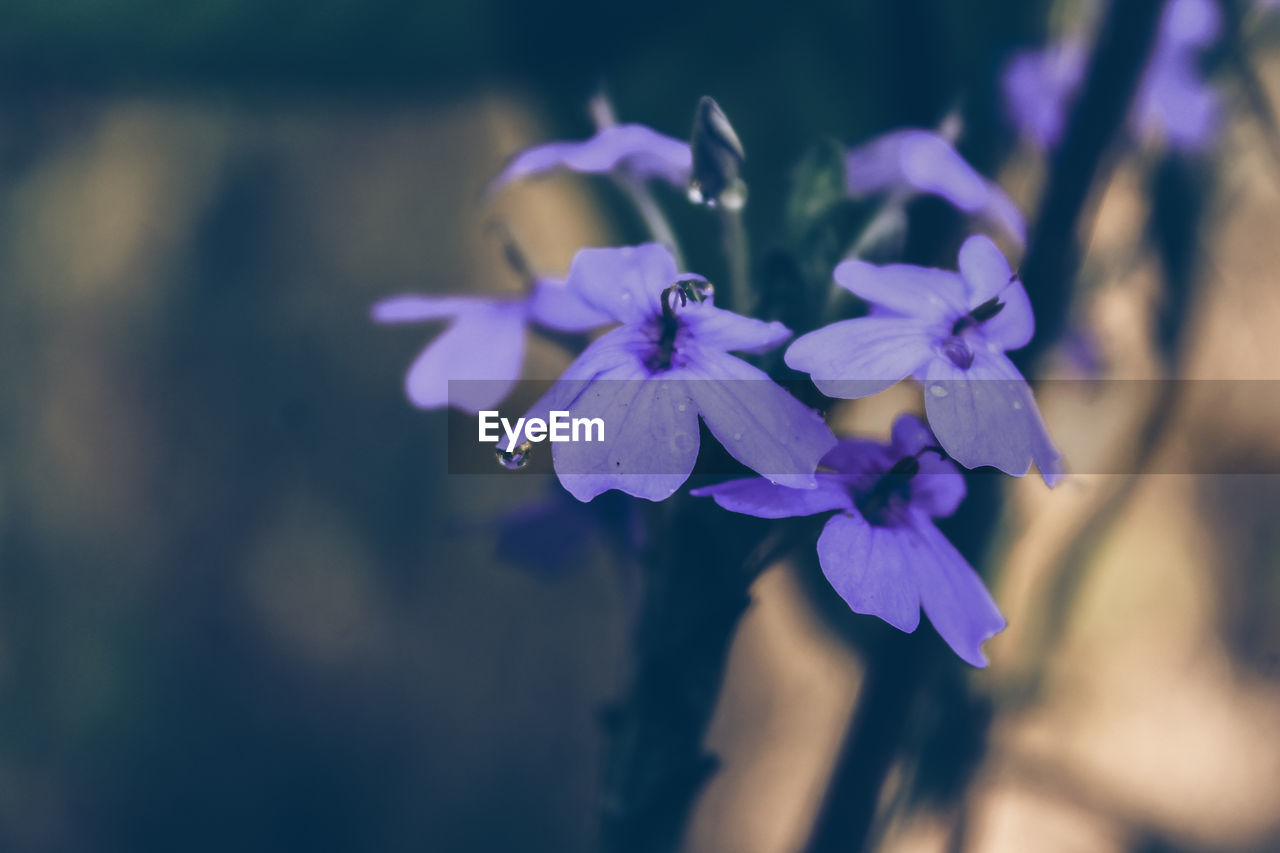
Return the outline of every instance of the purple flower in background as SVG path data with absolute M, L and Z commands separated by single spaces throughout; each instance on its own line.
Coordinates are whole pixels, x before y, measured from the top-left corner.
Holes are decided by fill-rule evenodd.
M 935 195 L 947 201 L 961 211 L 1002 232 L 1021 246 L 1025 241 L 1025 220 L 1013 200 L 997 185 L 981 176 L 956 150 L 952 143 L 937 132 L 921 129 L 904 129 L 887 133 L 849 151 L 846 160 L 847 191 L 854 196 L 894 193 L 907 198 L 921 194 Z
M 965 482 L 954 466 L 931 450 L 934 440 L 927 427 L 913 415 L 901 415 L 894 425 L 890 445 L 864 440 L 843 440 L 823 458 L 815 490 L 795 490 L 756 478 L 735 480 L 691 491 L 694 496 L 710 496 L 724 509 L 764 518 L 804 516 L 836 510 L 817 540 L 820 567 L 835 590 L 855 612 L 879 617 L 901 631 L 912 632 L 918 627 L 922 607 L 940 636 L 966 662 L 982 668 L 987 662 L 980 645 L 1005 627 L 1005 621 L 976 572 L 931 521 L 952 514 L 965 495 Z
M 1178 150 L 1199 150 L 1212 143 L 1216 133 L 1220 108 L 1219 96 L 1205 81 L 1198 62 L 1199 54 L 1214 43 L 1221 30 L 1221 13 L 1214 0 L 1169 0 L 1163 11 L 1155 44 L 1133 102 L 1129 118 L 1131 131 L 1139 140 L 1160 141 Z M 1003 78 L 1004 96 L 1012 119 L 1025 138 L 1043 148 L 1053 148 L 1061 138 L 1068 110 L 1084 79 L 1089 51 L 1085 39 L 1075 35 L 1043 50 L 1022 52 L 1011 59 Z
M 553 443 L 555 471 L 566 490 L 584 502 L 611 488 L 653 501 L 670 496 L 690 475 L 699 449 L 698 416 L 734 458 L 775 482 L 811 489 L 817 462 L 836 442 L 820 416 L 796 400 L 760 370 L 729 353 L 771 350 L 791 335 L 784 325 L 745 317 L 714 307 L 702 279 L 679 273 L 671 253 L 658 243 L 633 247 L 581 250 L 575 257 L 566 283 L 585 303 L 622 324 L 590 344 L 528 415 L 544 418 L 550 410 L 570 411 L 573 417 L 600 418 L 605 423 L 604 440 Z
M 692 160 L 689 143 L 659 133 L 645 126 L 636 124 L 606 126 L 587 140 L 572 142 L 554 142 L 532 147 L 512 157 L 505 167 L 487 186 L 486 193 L 495 193 L 514 181 L 560 170 L 600 174 L 621 172 L 639 180 L 657 178 L 681 189 L 688 183 Z
M 817 388 L 830 397 L 856 398 L 874 394 L 911 375 L 924 385 L 926 410 L 930 425 L 948 454 L 967 468 L 989 465 L 1015 476 L 1024 476 L 1034 461 L 1048 485 L 1053 485 L 1061 471 L 1060 455 L 1049 438 L 1027 383 L 1004 352 L 1025 346 L 1033 336 L 1034 321 L 1027 295 L 997 247 L 987 238 L 977 234 L 966 241 L 959 252 L 959 273 L 905 265 L 879 266 L 855 260 L 839 264 L 834 273 L 837 283 L 872 304 L 870 316 L 837 322 L 796 339 L 785 354 L 787 365 L 810 374 Z
M 380 324 L 417 323 L 444 320 L 449 326 L 429 344 L 413 362 L 405 377 L 406 393 L 413 405 L 427 410 L 451 405 L 471 413 L 495 407 L 509 392 L 521 375 L 527 326 L 531 323 L 560 332 L 583 332 L 611 322 L 610 318 L 580 300 L 563 282 L 536 278 L 527 297 L 432 296 L 406 295 L 388 298 L 373 305 L 372 318 Z M 448 380 L 490 380 L 456 383 L 451 399 Z

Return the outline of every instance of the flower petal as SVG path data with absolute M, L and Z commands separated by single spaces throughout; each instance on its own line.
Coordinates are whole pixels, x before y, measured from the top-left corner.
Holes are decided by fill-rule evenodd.
M 998 314 L 981 324 L 980 333 L 985 340 L 996 345 L 1002 351 L 1015 350 L 1025 346 L 1034 337 L 1035 325 L 1033 311 L 1024 287 L 1020 281 L 1015 279 L 999 292 L 998 297 L 1004 306 Z
M 841 286 L 875 306 L 886 309 L 894 313 L 929 320 L 953 319 L 967 312 L 964 283 L 955 272 L 902 264 L 878 265 L 852 259 L 838 265 L 833 274 L 835 281 Z
M 686 348 L 687 366 L 678 372 L 686 379 L 685 387 L 707 426 L 733 458 L 750 467 L 772 482 L 796 488 L 814 488 L 814 474 L 819 460 L 836 445 L 836 439 L 819 414 L 803 404 L 774 382 L 762 371 L 733 356 L 718 350 L 694 347 Z
M 874 527 L 858 514 L 842 513 L 830 518 L 816 543 L 819 562 L 825 576 L 835 590 L 854 612 L 877 616 L 899 630 L 912 633 L 918 626 L 920 615 L 920 593 L 916 588 L 916 572 L 910 561 L 919 558 L 919 549 L 904 547 L 902 531 L 886 527 Z
M 904 529 L 902 541 L 917 579 L 917 588 L 925 612 L 937 632 L 959 657 L 975 667 L 986 667 L 987 661 L 981 650 L 982 643 L 1005 628 L 1007 623 L 977 573 L 932 522 L 920 514 L 913 514 L 908 528 Z
M 690 304 L 681 310 L 681 318 L 691 335 L 695 338 L 699 346 L 706 348 L 749 353 L 764 352 L 774 348 L 792 335 L 791 330 L 779 322 L 767 322 L 720 309 L 706 302 L 696 305 Z
M 900 152 L 902 174 L 908 184 L 921 192 L 941 196 L 963 212 L 972 213 L 979 211 L 988 201 L 987 181 L 956 151 L 953 145 L 936 133 L 922 130 L 904 131 Z
M 851 399 L 872 395 L 893 385 L 916 371 L 933 356 L 932 338 L 926 325 L 912 317 L 872 316 L 837 322 L 804 335 L 791 344 L 784 356 L 785 363 L 794 369 L 810 374 L 813 382 L 827 396 Z
M 656 242 L 632 247 L 582 249 L 574 256 L 567 279 L 567 286 L 595 309 L 623 323 L 638 323 L 661 314 L 661 293 L 677 280 L 678 272 L 676 263 L 668 248 Z
M 968 469 L 988 465 L 1015 476 L 1024 476 L 1034 461 L 1048 485 L 1053 486 L 1061 472 L 1061 456 L 1049 437 L 1029 387 L 1015 366 L 1002 353 L 979 349 L 974 352 L 974 361 L 966 371 L 945 358 L 933 358 L 924 368 L 925 399 L 929 425 L 950 456 Z
M 613 323 L 612 317 L 589 304 L 564 282 L 550 279 L 540 279 L 535 282 L 529 305 L 529 317 L 540 326 L 560 332 L 582 332 Z
M 815 489 L 794 489 L 772 483 L 763 478 L 738 479 L 691 490 L 690 495 L 697 497 L 712 497 L 719 506 L 730 511 L 770 519 L 811 515 L 838 509 L 853 510 L 853 504 L 847 490 L 838 482 L 829 477 L 818 475 Z
M 371 311 L 371 316 L 375 323 L 386 324 L 414 323 L 455 317 L 458 315 L 485 305 L 503 305 L 511 300 L 450 296 L 440 297 L 410 294 L 390 297 L 373 304 Z
M 516 180 L 541 175 L 554 170 L 563 169 L 586 173 L 606 173 L 623 168 L 640 178 L 658 177 L 677 187 L 683 187 L 687 182 L 691 164 L 691 152 L 687 143 L 661 134 L 643 125 L 624 124 L 605 128 L 587 140 L 549 143 L 530 148 L 514 156 L 497 176 L 491 180 L 485 191 L 490 195 Z
M 958 266 L 966 288 L 967 308 L 973 309 L 999 295 L 1015 278 L 1006 258 L 994 242 L 984 235 L 973 235 L 964 242 L 959 253 Z
M 405 378 L 406 393 L 415 406 L 426 409 L 450 406 L 473 413 L 483 409 L 491 409 L 507 395 L 520 376 L 525 343 L 524 310 L 522 303 L 477 304 L 471 302 L 449 327 L 426 347 L 410 366 Z M 459 382 L 455 380 L 485 380 Z
M 602 418 L 605 436 L 602 442 L 564 442 L 553 445 L 553 459 L 559 480 L 576 499 L 586 502 L 610 488 L 655 502 L 671 496 L 687 479 L 695 463 L 700 442 L 696 408 L 685 401 L 682 382 L 646 378 L 634 371 L 621 369 L 603 374 L 590 382 L 569 408 L 572 417 Z

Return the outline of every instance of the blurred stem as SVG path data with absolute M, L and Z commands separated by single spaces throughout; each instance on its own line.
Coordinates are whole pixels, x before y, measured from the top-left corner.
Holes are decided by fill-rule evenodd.
M 615 184 L 628 199 L 641 217 L 652 238 L 667 247 L 675 257 L 678 269 L 685 271 L 684 259 L 675 234 L 653 195 L 644 183 L 628 175 L 616 173 L 612 176 Z
M 1111 4 L 1100 28 L 1084 86 L 1071 111 L 1064 139 L 1051 158 L 1048 180 L 1025 259 L 1019 271 L 1033 305 L 1038 331 L 1030 345 L 1012 356 L 1023 370 L 1058 340 L 1066 326 L 1074 280 L 1079 267 L 1081 224 L 1094 187 L 1103 183 L 1109 170 L 1108 152 L 1125 128 L 1127 115 L 1153 44 L 1164 0 L 1131 0 Z
M 623 172 L 614 172 L 612 176 L 614 183 L 627 198 L 639 214 L 653 239 L 667 246 L 673 254 L 680 270 L 685 271 L 684 262 L 677 238 L 666 217 L 645 182 Z M 617 117 L 611 101 L 605 92 L 599 91 L 591 98 L 588 105 L 588 110 L 598 132 L 617 125 Z
M 1110 6 L 1102 23 L 1082 94 L 1073 108 L 1064 140 L 1051 162 L 1048 183 L 1022 272 L 1040 328 L 1032 346 L 1023 350 L 1021 362 L 1027 364 L 1062 334 L 1079 261 L 1078 234 L 1091 189 L 1105 170 L 1105 156 L 1122 129 L 1153 41 L 1164 0 L 1130 0 Z M 866 850 L 883 786 L 907 732 L 906 719 L 925 668 L 896 644 L 886 642 L 874 651 L 868 663 L 868 680 L 860 692 L 853 730 L 836 764 L 828 796 L 813 833 L 810 851 L 846 851 L 850 853 Z M 985 488 L 982 494 L 972 494 L 960 508 L 968 524 L 954 541 L 958 549 L 977 567 L 994 530 L 1001 500 L 997 489 Z M 972 488 L 984 479 L 979 475 L 967 478 Z
M 887 196 L 875 214 L 860 230 L 845 255 L 845 259 L 858 259 L 878 246 L 883 240 L 892 235 L 894 229 L 901 222 L 909 196 L 906 191 L 897 191 Z M 828 290 L 828 297 L 822 311 L 819 325 L 825 325 L 841 318 L 841 305 L 848 293 L 833 281 Z
M 750 303 L 750 265 L 748 241 L 741 207 L 735 209 L 721 204 L 717 209 L 720 217 L 723 243 L 729 277 L 727 298 L 717 298 L 718 307 L 742 313 L 750 313 L 755 306 Z
M 650 532 L 629 687 L 622 701 L 605 713 L 607 743 L 601 809 L 602 849 L 611 853 L 669 853 L 679 848 L 696 798 L 717 764 L 704 750 L 703 743 L 719 695 L 732 638 L 749 601 L 748 586 L 772 557 L 773 546 L 761 546 L 771 553 L 752 553 L 767 527 L 748 517 L 725 518 L 712 503 L 680 495 L 648 507 Z

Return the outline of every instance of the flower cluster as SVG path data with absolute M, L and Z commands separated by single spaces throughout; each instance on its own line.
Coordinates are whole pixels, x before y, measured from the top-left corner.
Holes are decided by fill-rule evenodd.
M 905 632 L 917 628 L 921 610 L 960 658 L 976 666 L 986 665 L 980 644 L 1006 624 L 977 574 L 932 522 L 954 511 L 966 494 L 962 467 L 990 466 L 1019 477 L 1035 466 L 1050 486 L 1061 473 L 1061 458 L 1048 436 L 1030 389 L 1005 352 L 1027 345 L 1035 330 L 1027 292 L 992 239 L 978 233 L 963 242 L 955 272 L 898 264 L 874 265 L 850 256 L 831 271 L 834 283 L 860 297 L 868 313 L 819 327 L 815 318 L 797 339 L 782 323 L 717 308 L 714 289 L 704 277 L 680 269 L 672 249 L 659 243 L 579 250 L 563 280 L 526 274 L 526 295 L 509 298 L 400 296 L 376 304 L 373 317 L 383 324 L 443 320 L 449 325 L 411 365 L 405 383 L 411 402 L 425 409 L 450 405 L 472 412 L 500 403 L 520 377 L 527 331 L 576 332 L 584 345 L 566 370 L 528 411 L 526 420 L 561 411 L 611 424 L 602 441 L 559 443 L 552 447 L 554 469 L 565 490 L 584 503 L 610 490 L 656 502 L 676 494 L 695 468 L 703 425 L 735 462 L 758 475 L 692 490 L 731 511 L 768 519 L 831 512 L 816 546 L 822 571 L 854 612 L 875 615 Z M 612 175 L 645 192 L 651 179 L 689 190 L 690 198 L 732 210 L 744 200 L 743 150 L 731 125 L 713 100 L 700 102 L 690 145 L 639 125 L 607 124 L 588 140 L 539 145 L 515 156 L 488 187 L 495 193 L 513 181 L 557 170 Z M 849 197 L 878 197 L 901 216 L 909 199 L 928 194 L 948 202 L 983 229 L 1021 248 L 1027 228 L 1010 196 L 966 162 L 947 133 L 905 128 L 890 132 L 847 152 L 841 179 Z M 817 391 L 834 398 L 865 398 L 907 378 L 921 384 L 926 422 L 909 413 L 897 418 L 889 443 L 836 437 L 820 414 L 777 381 L 784 366 L 808 375 Z M 757 358 L 790 342 L 781 359 Z M 452 388 L 453 379 L 495 380 Z
M 1132 135 L 1142 142 L 1162 142 L 1174 150 L 1195 151 L 1208 147 L 1215 140 L 1221 106 L 1219 96 L 1206 81 L 1200 67 L 1200 55 L 1216 43 L 1221 30 L 1221 12 L 1215 0 L 1168 0 L 1163 10 L 1156 39 L 1128 118 Z M 1042 49 L 1019 53 L 1008 63 L 1002 84 L 1010 116 L 1025 139 L 1042 148 L 1053 148 L 1062 136 L 1069 108 L 1083 82 L 1090 46 L 1085 36 L 1076 33 Z

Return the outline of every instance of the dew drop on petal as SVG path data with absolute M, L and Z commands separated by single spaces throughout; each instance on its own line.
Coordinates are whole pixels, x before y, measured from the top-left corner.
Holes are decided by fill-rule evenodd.
M 930 386 L 930 393 L 939 398 L 947 396 L 948 392 L 945 388 L 939 385 Z
M 499 464 L 509 470 L 518 470 L 525 467 L 530 461 L 532 454 L 532 443 L 527 440 L 509 451 L 505 450 L 500 446 L 494 451 Z
M 1023 407 L 1022 403 L 1016 400 L 1012 402 L 1012 408 L 1015 410 L 1021 410 Z
M 733 436 L 734 440 L 741 440 L 743 436 L 743 432 L 735 432 Z

